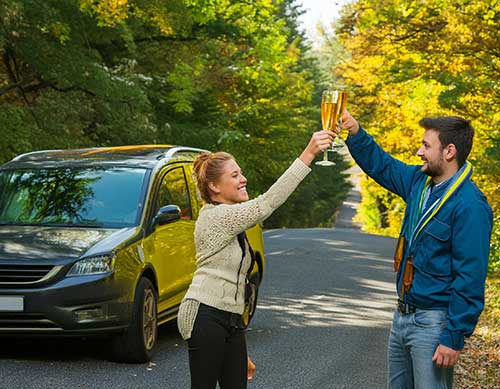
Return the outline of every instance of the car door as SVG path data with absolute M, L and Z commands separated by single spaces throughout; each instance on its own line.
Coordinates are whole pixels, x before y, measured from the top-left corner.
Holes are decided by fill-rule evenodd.
M 168 168 L 161 175 L 154 203 L 154 216 L 159 208 L 168 205 L 177 205 L 181 210 L 181 219 L 162 226 L 156 226 L 155 230 L 146 238 L 144 243 L 147 248 L 147 258 L 153 265 L 157 275 L 159 296 L 158 303 L 158 311 L 161 312 L 176 306 L 180 303 L 191 281 L 195 266 L 194 229 L 194 222 L 189 189 L 187 185 L 184 167 L 179 163 Z

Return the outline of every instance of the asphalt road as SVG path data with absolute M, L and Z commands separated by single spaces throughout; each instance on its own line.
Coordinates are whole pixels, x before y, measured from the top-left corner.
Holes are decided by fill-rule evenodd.
M 257 364 L 257 373 L 249 388 L 384 388 L 386 376 L 386 361 L 385 352 L 391 313 L 395 298 L 390 259 L 394 245 L 393 239 L 363 234 L 353 228 L 336 228 L 332 229 L 298 229 L 265 231 L 267 269 L 260 293 L 259 306 L 247 338 L 250 355 Z M 128 365 L 109 362 L 102 352 L 102 342 L 94 340 L 14 339 L 0 339 L 0 388 L 185 388 L 189 387 L 187 350 L 173 323 L 161 327 L 158 352 L 152 365 Z
M 395 243 L 393 239 L 360 233 L 351 220 L 360 197 L 355 187 L 337 216 L 336 228 L 272 230 L 265 232 L 265 239 L 267 266 L 264 281 L 261 287 L 258 308 L 247 337 L 249 352 L 257 367 L 257 372 L 249 387 L 267 389 L 384 388 L 386 378 L 386 345 L 395 298 L 391 257 Z M 108 361 L 103 351 L 104 343 L 98 340 L 28 339 L 0 339 L 0 388 L 121 388 L 189 388 L 187 348 L 177 331 L 175 323 L 160 327 L 158 351 L 153 363 L 137 365 L 118 364 Z

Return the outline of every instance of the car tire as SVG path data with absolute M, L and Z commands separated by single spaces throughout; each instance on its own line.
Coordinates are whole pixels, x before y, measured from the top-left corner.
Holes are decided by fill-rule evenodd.
M 123 333 L 114 336 L 111 340 L 111 349 L 113 358 L 117 361 L 132 363 L 142 363 L 150 361 L 152 358 L 157 340 L 158 332 L 157 309 L 157 292 L 149 279 L 144 277 L 139 280 L 136 288 L 131 322 L 127 330 Z

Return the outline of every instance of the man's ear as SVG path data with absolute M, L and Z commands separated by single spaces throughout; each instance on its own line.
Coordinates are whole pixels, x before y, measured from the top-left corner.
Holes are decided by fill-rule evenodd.
M 218 194 L 220 193 L 220 189 L 218 187 L 216 183 L 212 182 L 208 182 L 208 187 L 214 194 Z
M 446 146 L 444 155 L 445 159 L 449 162 L 456 158 L 457 156 L 457 150 L 455 145 L 454 144 L 450 144 Z

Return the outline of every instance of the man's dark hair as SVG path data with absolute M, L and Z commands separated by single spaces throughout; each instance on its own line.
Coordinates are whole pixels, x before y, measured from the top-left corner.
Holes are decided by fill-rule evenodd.
M 474 130 L 469 121 L 457 116 L 442 116 L 438 117 L 429 117 L 421 119 L 418 124 L 426 130 L 434 130 L 438 132 L 439 139 L 441 144 L 441 148 L 443 148 L 450 144 L 454 144 L 457 151 L 457 161 L 459 166 L 462 166 L 465 162 L 470 153 L 472 147 L 474 132 Z

